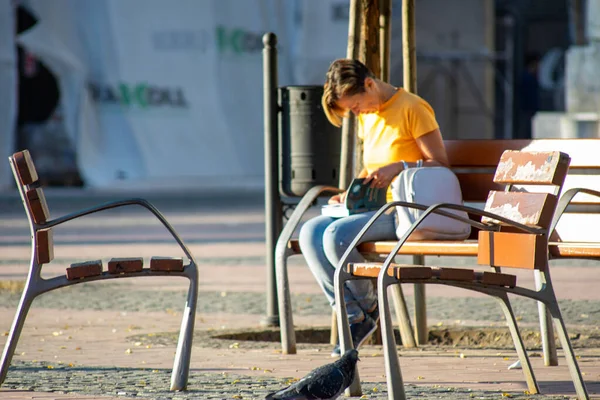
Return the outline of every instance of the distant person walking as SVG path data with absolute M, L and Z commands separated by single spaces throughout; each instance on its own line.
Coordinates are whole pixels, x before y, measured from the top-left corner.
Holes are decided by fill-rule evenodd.
M 540 88 L 538 76 L 540 57 L 538 53 L 527 53 L 525 60 L 525 69 L 521 77 L 518 91 L 519 95 L 520 107 L 519 123 L 516 138 L 523 139 L 527 139 L 532 138 L 532 124 L 534 115 L 539 111 L 539 104 Z

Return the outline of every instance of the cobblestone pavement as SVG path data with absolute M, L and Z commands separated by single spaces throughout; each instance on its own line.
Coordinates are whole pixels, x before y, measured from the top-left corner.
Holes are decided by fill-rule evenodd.
M 185 301 L 186 292 L 182 290 L 145 290 L 128 283 L 105 283 L 99 284 L 87 283 L 44 294 L 35 301 L 42 304 L 44 308 L 59 310 L 100 310 L 115 309 L 123 311 L 155 311 L 178 310 Z M 450 304 L 446 297 L 437 297 L 433 295 L 427 298 L 428 317 L 432 320 L 463 321 L 469 320 L 483 323 L 504 322 L 504 317 L 495 300 L 490 298 L 454 298 Z M 201 298 L 198 305 L 198 313 L 237 313 L 243 304 L 245 313 L 256 315 L 256 319 L 265 312 L 266 297 L 264 293 L 256 292 L 220 291 L 201 291 Z M 562 314 L 569 325 L 600 326 L 600 301 L 561 299 L 560 303 Z M 295 315 L 326 315 L 329 311 L 325 297 L 318 293 L 295 293 L 291 296 Z M 515 314 L 522 323 L 537 323 L 537 306 L 535 302 L 521 298 L 515 298 L 512 303 Z M 16 308 L 21 293 L 0 291 L 0 307 Z M 412 308 L 413 298 L 406 298 L 407 304 Z
M 295 367 L 293 356 L 284 357 L 277 355 L 279 343 L 246 341 L 234 338 L 208 340 L 212 336 L 265 331 L 256 324 L 262 311 L 264 296 L 255 292 L 201 292 L 192 366 L 188 391 L 177 393 L 168 392 L 172 352 L 165 349 L 174 349 L 184 292 L 180 289 L 150 291 L 147 283 L 139 287 L 132 283 L 100 283 L 79 285 L 46 294 L 36 300 L 21 338 L 13 364 L 3 388 L 90 396 L 139 397 L 158 399 L 200 399 L 263 398 L 266 393 L 282 386 L 292 378 L 299 378 L 310 369 L 330 361 L 327 355 L 330 345 L 299 343 L 299 351 L 305 354 Z M 409 365 L 405 370 L 405 380 L 424 384 L 408 383 L 407 391 L 408 398 L 443 399 L 463 399 L 467 398 L 498 399 L 507 394 L 515 398 L 530 398 L 524 392 L 521 372 L 505 370 L 516 359 L 510 347 L 482 353 L 464 346 L 449 348 L 428 346 L 419 353 L 405 354 L 407 363 L 425 365 L 420 371 Z M 498 317 L 469 321 L 472 316 L 466 308 L 474 310 L 496 305 L 483 298 L 458 298 L 449 303 L 447 298 L 429 297 L 430 321 L 438 328 L 467 327 L 474 324 L 501 328 Z M 369 352 L 363 359 L 368 369 L 363 380 L 365 398 L 380 399 L 387 398 L 383 376 L 381 346 L 366 346 L 365 351 Z M 297 312 L 297 323 L 306 326 L 312 321 L 327 335 L 326 327 L 329 315 L 320 295 L 310 294 L 296 294 L 295 308 L 307 302 L 311 306 Z M 447 361 L 448 354 L 456 360 L 458 355 L 467 353 L 472 361 L 469 380 L 435 380 L 440 368 L 452 368 L 452 363 Z M 1 322 L 0 329 L 8 329 L 10 319 L 15 309 L 18 294 L 0 290 Z M 600 374 L 600 352 L 587 349 L 581 361 L 582 369 L 589 374 Z M 588 312 L 588 317 L 581 319 L 597 325 L 600 302 L 580 301 L 574 306 L 581 313 Z M 496 385 L 476 384 L 477 379 L 495 379 L 492 374 L 500 374 L 502 369 L 517 382 L 508 383 L 503 376 Z M 499 368 L 485 372 L 486 366 L 478 361 L 486 356 Z M 537 377 L 545 382 L 544 392 L 552 393 L 551 380 L 542 375 Z M 522 322 L 535 322 L 535 318 L 525 317 L 530 310 L 525 307 L 519 315 L 524 315 Z M 589 325 L 576 325 L 588 329 L 586 338 L 594 337 L 594 328 Z M 535 398 L 561 399 L 570 398 L 566 395 L 548 395 Z M 537 370 L 544 371 L 539 358 L 532 358 Z M 240 312 L 240 307 L 246 307 L 245 317 L 237 316 L 232 311 Z M 234 364 L 231 359 L 246 357 L 247 362 Z M 582 336 L 573 335 L 573 342 L 578 349 L 585 350 L 576 344 Z M 586 361 L 596 366 L 593 370 L 586 369 Z M 539 349 L 532 348 L 530 355 L 539 355 Z M 449 315 L 458 319 L 441 323 Z M 446 361 L 434 361 L 439 356 L 446 357 Z
M 282 356 L 277 341 L 247 341 L 235 334 L 265 338 L 258 322 L 265 311 L 264 220 L 260 204 L 241 206 L 231 201 L 222 204 L 199 198 L 195 206 L 184 200 L 160 198 L 159 207 L 183 237 L 200 263 L 200 286 L 196 329 L 188 391 L 169 393 L 170 372 L 186 289 L 186 280 L 149 278 L 82 284 L 44 294 L 34 301 L 6 380 L 0 391 L 1 400 L 130 398 L 171 399 L 258 399 L 307 373 L 310 369 L 331 361 L 328 344 L 299 341 L 297 355 Z M 454 343 L 454 347 L 429 345 L 417 350 L 399 349 L 408 398 L 439 399 L 488 399 L 515 398 L 556 399 L 575 398 L 563 357 L 558 367 L 544 367 L 534 333 L 527 345 L 544 396 L 526 395 L 522 371 L 506 369 L 516 360 L 514 350 L 499 338 L 494 346 L 477 344 L 470 335 L 468 343 Z M 48 276 L 64 273 L 65 265 L 81 260 L 113 257 L 167 255 L 177 249 L 144 213 L 115 212 L 55 230 L 56 260 L 43 269 Z M 600 391 L 600 323 L 600 274 L 588 263 L 552 267 L 556 289 L 589 391 L 595 399 Z M 4 344 L 19 298 L 29 259 L 29 233 L 21 210 L 13 205 L 15 199 L 0 198 L 0 329 L 0 347 Z M 429 327 L 433 330 L 488 329 L 505 330 L 497 303 L 483 296 L 443 287 L 428 288 L 427 306 Z M 295 324 L 300 328 L 317 328 L 308 335 L 326 337 L 331 312 L 312 277 L 298 256 L 290 261 Z M 361 352 L 360 373 L 365 399 L 385 399 L 386 392 L 381 345 L 367 345 Z M 515 298 L 513 305 L 525 335 L 537 327 L 537 308 L 533 302 Z M 69 210 L 69 201 L 80 208 L 95 203 L 94 198 L 49 197 L 49 203 Z M 469 265 L 473 260 L 436 259 L 440 264 Z M 406 285 L 405 294 L 412 310 L 412 288 Z M 520 281 L 532 285 L 530 278 L 519 276 Z M 491 340 L 480 331 L 482 341 Z M 224 334 L 228 339 L 213 338 Z
M 171 371 L 163 369 L 137 369 L 106 367 L 81 367 L 53 366 L 48 363 L 17 362 L 11 370 L 11 375 L 4 385 L 8 388 L 59 393 L 75 393 L 93 396 L 105 395 L 157 399 L 262 399 L 269 393 L 290 384 L 294 379 L 286 379 L 267 377 L 260 378 L 226 373 L 220 374 L 197 373 L 192 371 L 189 382 L 188 390 L 175 393 L 168 391 Z M 509 396 L 516 399 L 532 399 L 529 395 L 494 391 L 485 391 L 443 386 L 423 387 L 412 385 L 406 385 L 406 394 L 408 398 L 433 399 L 496 399 Z M 387 399 L 387 391 L 383 383 L 362 382 L 363 399 Z M 541 399 L 565 399 L 565 396 L 535 396 Z

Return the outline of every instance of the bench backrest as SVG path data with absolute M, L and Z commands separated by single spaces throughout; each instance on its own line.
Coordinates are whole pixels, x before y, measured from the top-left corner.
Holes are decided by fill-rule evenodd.
M 35 166 L 28 150 L 23 150 L 12 155 L 9 160 L 25 209 L 27 215 L 31 224 L 34 229 L 34 238 L 36 259 L 38 264 L 48 263 L 54 258 L 52 229 L 48 228 L 39 227 L 49 220 L 49 211 L 43 190 L 40 184 Z
M 484 140 L 446 140 L 445 144 L 451 166 L 458 176 L 463 192 L 464 202 L 485 203 L 489 190 L 500 190 L 501 186 L 496 184 L 492 181 L 493 173 L 504 150 L 550 151 L 560 151 L 568 154 L 571 159 L 569 170 L 562 191 L 575 187 L 584 187 L 600 191 L 600 139 L 529 139 L 507 140 Z M 581 194 L 574 198 L 573 205 L 561 219 L 556 229 L 556 239 L 581 242 L 583 241 L 600 242 L 600 230 L 592 228 L 600 223 L 600 199 L 589 195 Z
M 493 178 L 493 183 L 506 186 L 503 191 L 490 190 L 484 210 L 499 216 L 526 226 L 540 229 L 539 233 L 527 233 L 511 224 L 484 216 L 480 221 L 499 225 L 499 231 L 478 231 L 478 263 L 502 267 L 537 269 L 546 269 L 547 262 L 548 231 L 550 227 L 560 192 L 565 180 L 570 161 L 569 155 L 558 151 L 548 152 L 536 152 L 507 150 L 502 154 Z

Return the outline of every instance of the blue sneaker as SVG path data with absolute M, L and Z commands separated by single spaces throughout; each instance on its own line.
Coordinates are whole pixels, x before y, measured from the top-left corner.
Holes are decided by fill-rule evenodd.
M 377 312 L 376 316 L 379 320 L 379 314 L 377 310 L 368 314 L 365 314 L 365 318 L 361 322 L 350 324 L 351 335 L 353 343 L 357 350 L 375 331 L 377 327 L 377 322 L 370 316 L 375 312 Z M 336 344 L 331 354 L 331 357 L 341 357 L 341 349 L 339 344 Z

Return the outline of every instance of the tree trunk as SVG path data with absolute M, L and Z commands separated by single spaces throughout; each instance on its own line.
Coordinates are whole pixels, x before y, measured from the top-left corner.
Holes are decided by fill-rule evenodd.
M 360 0 L 361 19 L 360 32 L 360 43 L 358 55 L 358 59 L 366 65 L 373 73 L 376 77 L 381 78 L 380 43 L 380 20 L 380 9 L 379 1 L 367 0 Z M 361 142 L 357 141 L 355 151 L 355 175 L 359 173 L 363 167 L 363 147 Z
M 348 118 L 344 118 L 342 128 L 340 167 L 340 171 L 339 188 L 346 189 L 355 175 L 355 147 L 357 146 L 356 133 L 356 118 L 351 114 Z M 353 59 L 357 59 L 361 39 L 360 35 L 361 17 L 361 13 L 360 0 L 350 0 L 349 19 L 348 44 L 346 58 Z
M 379 20 L 380 16 L 379 1 L 367 0 L 361 0 L 361 10 L 363 23 L 361 25 L 361 38 L 358 59 L 362 62 L 373 72 L 376 77 L 381 77 L 381 68 L 379 54 L 380 54 L 379 43 Z
M 402 26 L 403 54 L 403 88 L 408 91 L 413 93 L 417 93 L 416 60 L 415 29 L 414 14 L 414 0 L 403 0 Z
M 380 0 L 380 10 L 379 8 L 380 16 L 380 31 L 379 35 L 380 59 L 380 64 L 381 70 L 380 79 L 389 83 L 390 79 L 390 58 L 391 36 L 391 12 L 392 0 Z

